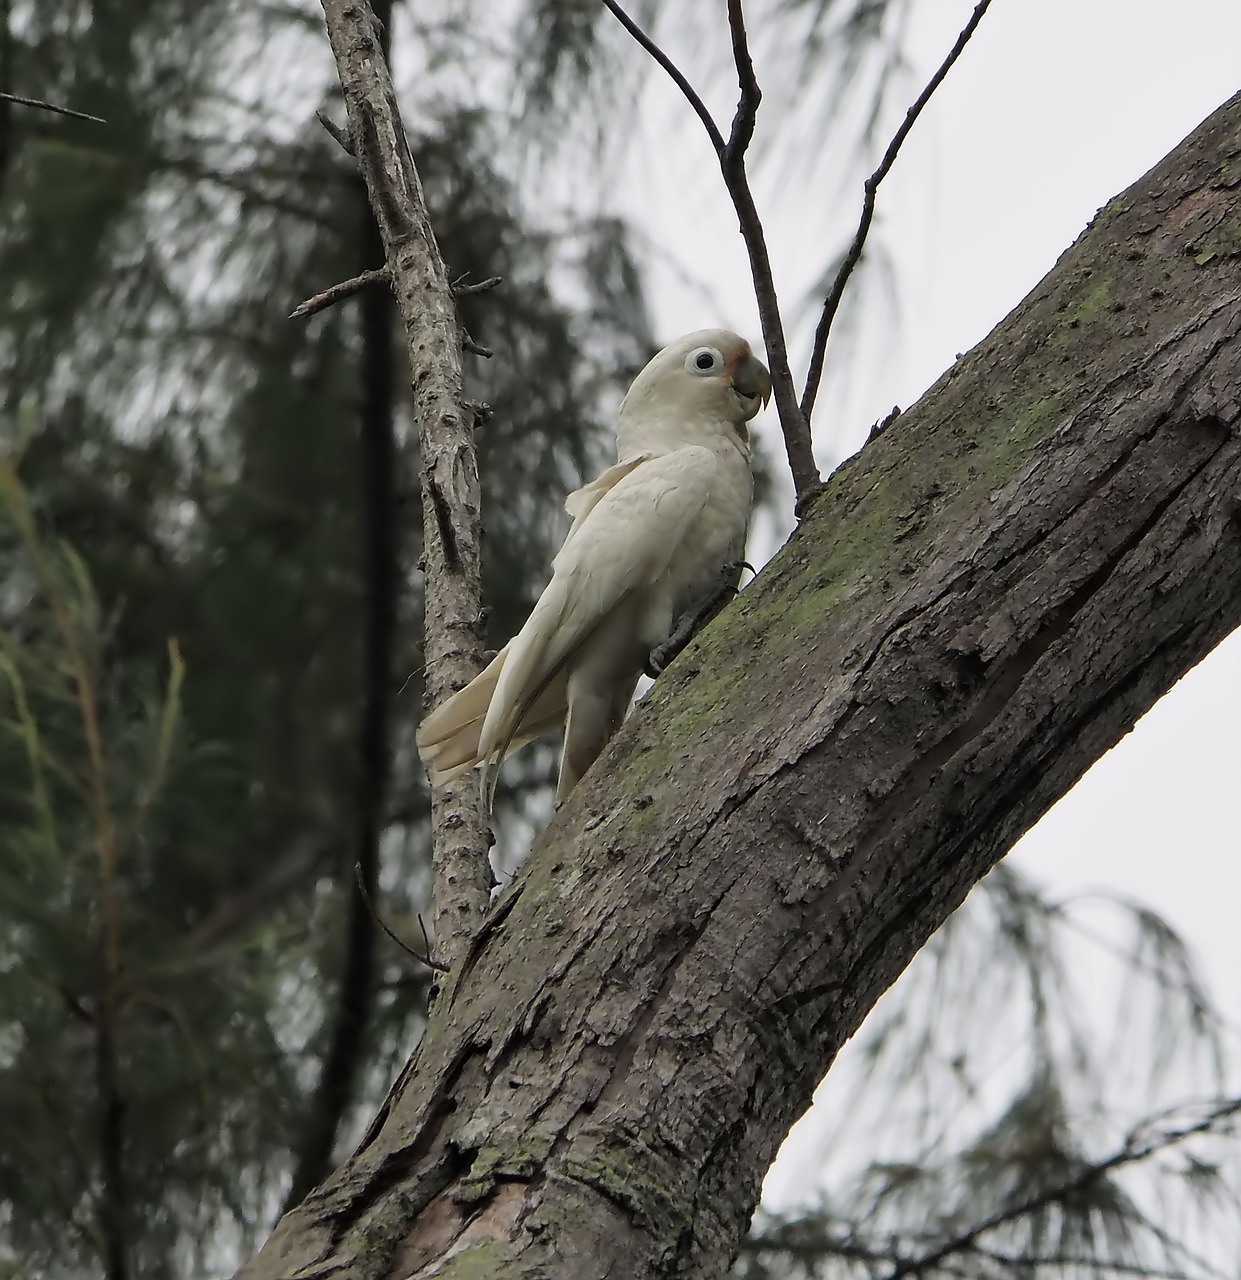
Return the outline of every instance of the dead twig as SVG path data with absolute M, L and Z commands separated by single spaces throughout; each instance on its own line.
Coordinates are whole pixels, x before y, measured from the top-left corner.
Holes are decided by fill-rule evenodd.
M 299 304 L 290 314 L 289 319 L 305 318 L 322 311 L 375 285 L 381 284 L 391 288 L 391 276 L 387 266 L 363 272 L 356 276 L 335 285 L 315 295 Z
M 316 110 L 315 118 L 338 145 L 351 157 L 356 158 L 353 144 L 346 130 L 337 125 L 323 110 Z
M 426 926 L 420 913 L 417 917 L 426 951 L 425 956 L 419 953 L 393 931 L 376 910 L 363 878 L 360 863 L 355 863 L 354 868 L 356 884 L 364 904 L 376 925 L 407 954 L 437 972 L 447 972 L 449 967 L 434 960 Z
M 776 405 L 797 497 L 799 515 L 823 486 L 814 458 L 808 418 L 800 410 L 787 356 L 787 347 L 763 225 L 756 207 L 746 171 L 745 156 L 754 132 L 761 92 L 750 55 L 741 0 L 728 0 L 728 16 L 739 89 L 738 102 L 727 141 L 698 94 L 669 56 L 634 21 L 615 0 L 601 1 L 635 40 L 671 78 L 701 120 L 717 156 L 724 182 L 737 214 L 750 265 Z
M 478 295 L 496 288 L 503 283 L 503 277 L 493 276 L 477 282 L 468 283 L 468 273 L 464 273 L 451 282 L 452 295 L 456 298 Z
M 877 167 L 865 182 L 863 207 L 853 239 L 829 290 L 816 330 L 807 378 L 800 405 L 802 415 L 809 423 L 821 381 L 828 338 L 851 274 L 860 260 L 873 218 L 878 188 L 892 167 L 905 140 L 925 107 L 969 42 L 992 0 L 980 0 L 949 53 L 906 114 Z
M 97 116 L 42 100 L 6 93 L 0 91 L 0 101 L 26 106 L 50 112 L 72 118 L 100 124 L 107 124 L 106 120 Z

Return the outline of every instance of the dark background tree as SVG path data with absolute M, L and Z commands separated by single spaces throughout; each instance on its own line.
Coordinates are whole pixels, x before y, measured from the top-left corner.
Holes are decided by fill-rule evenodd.
M 372 223 L 353 168 L 311 117 L 337 97 L 315 6 L 57 3 L 3 8 L 2 86 L 99 113 L 106 127 L 0 105 L 0 385 L 8 476 L 3 534 L 4 716 L 0 854 L 0 1260 L 20 1272 L 200 1275 L 257 1246 L 283 1203 L 296 1201 L 355 1139 L 422 1026 L 428 975 L 380 937 L 353 887 L 359 860 L 384 914 L 414 946 L 426 893 L 426 797 L 410 744 L 420 705 L 418 529 L 402 355 L 382 290 L 300 323 L 286 319 L 295 302 L 378 261 Z M 615 94 L 638 74 L 588 5 L 543 2 L 514 12 L 519 40 L 505 53 L 452 12 L 393 17 L 396 71 L 442 250 L 452 270 L 505 277 L 505 287 L 462 304 L 467 329 L 498 356 L 469 362 L 470 393 L 493 408 L 480 440 L 487 507 L 487 596 L 497 642 L 518 625 L 560 533 L 559 496 L 606 456 L 605 409 L 654 345 L 626 227 L 586 202 L 555 215 L 527 198 L 511 159 L 514 147 L 546 166 L 548 134 L 606 128 Z M 903 1149 L 904 1180 L 865 1169 L 825 1220 L 763 1227 L 745 1265 L 878 1265 L 913 1217 L 968 1221 L 994 1211 L 986 1187 L 1038 1185 L 1080 1136 L 1059 1095 L 1019 1072 L 1004 1142 L 982 1131 Z M 989 906 L 935 943 L 928 965 L 981 948 L 1027 979 L 1036 1056 L 1080 1082 L 1083 1055 L 1062 1043 L 1074 1002 L 1055 999 L 1061 913 L 1012 879 L 989 882 Z M 1176 939 L 1146 917 L 1134 934 L 1169 1008 L 1197 1038 L 1211 1019 Z M 876 1037 L 875 1059 L 898 1075 L 932 1050 L 949 1068 L 970 1033 L 906 1011 Z M 862 57 L 891 38 L 882 6 L 859 6 L 843 25 L 854 36 L 816 51 L 825 79 L 845 94 Z M 511 852 L 544 809 L 550 750 L 514 770 L 502 825 Z M 524 106 L 515 121 L 479 111 L 468 86 L 479 57 L 495 58 Z M 1083 1248 L 1128 1241 L 1147 1211 L 1116 1196 L 1106 1241 L 1082 1235 Z M 959 1172 L 986 1149 L 995 1161 L 974 1195 L 958 1195 Z M 987 992 L 956 982 L 956 1007 L 985 1019 Z M 855 1244 L 879 1203 L 893 1225 L 888 1238 Z M 1045 1163 L 1032 1160 L 1028 1135 L 1046 1132 Z

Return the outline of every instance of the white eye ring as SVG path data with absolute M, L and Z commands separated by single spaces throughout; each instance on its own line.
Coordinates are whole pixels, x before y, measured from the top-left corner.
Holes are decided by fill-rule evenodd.
M 722 370 L 724 363 L 722 354 L 716 349 L 708 347 L 700 347 L 690 352 L 685 361 L 685 370 L 695 376 L 709 376 Z

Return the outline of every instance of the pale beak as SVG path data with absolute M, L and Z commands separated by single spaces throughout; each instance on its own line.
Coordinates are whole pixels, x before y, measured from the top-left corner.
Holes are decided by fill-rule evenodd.
M 760 398 L 764 407 L 769 402 L 772 388 L 771 378 L 765 366 L 754 355 L 750 355 L 738 364 L 732 376 L 732 388 L 742 397 L 749 400 Z

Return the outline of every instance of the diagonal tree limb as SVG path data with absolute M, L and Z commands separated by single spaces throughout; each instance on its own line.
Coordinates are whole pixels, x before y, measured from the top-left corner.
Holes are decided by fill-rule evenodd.
M 321 0 L 349 117 L 349 132 L 380 234 L 405 334 L 422 465 L 426 618 L 424 632 L 428 699 L 433 705 L 464 685 L 481 669 L 480 494 L 473 435 L 474 419 L 462 398 L 461 344 L 450 282 L 431 227 L 420 181 L 411 156 L 374 14 L 366 0 Z M 433 851 L 433 931 L 440 957 L 451 966 L 462 955 L 486 908 L 490 884 L 487 825 L 476 780 L 471 775 L 436 789 L 432 797 Z
M 701 663 L 673 665 L 543 833 L 436 1000 L 425 1036 L 355 1155 L 284 1220 L 243 1274 L 249 1280 L 317 1276 L 578 1280 L 662 1274 L 697 1280 L 727 1273 L 774 1153 L 846 1039 L 935 930 L 1021 835 L 1184 673 L 1241 623 L 1241 258 L 1234 233 L 1241 224 L 1241 94 L 1101 213 L 1015 311 L 858 457 L 839 468 L 790 542 L 701 641 Z
M 722 161 L 727 145 L 723 136 L 705 104 L 689 81 L 672 60 L 651 37 L 647 35 L 616 0 L 601 0 L 605 7 L 612 13 L 631 36 L 669 76 L 698 116 L 706 131 L 718 158 Z
M 355 150 L 346 130 L 337 125 L 326 112 L 316 109 L 315 118 L 329 135 L 347 155 L 356 159 Z
M 828 339 L 847 284 L 861 257 L 874 215 L 878 187 L 892 167 L 904 142 L 921 113 L 966 47 L 992 0 L 980 0 L 946 57 L 909 110 L 893 137 L 878 166 L 865 182 L 863 206 L 856 231 L 825 300 L 815 334 L 805 387 L 800 405 L 801 412 L 807 423 L 811 420 L 822 376 Z

